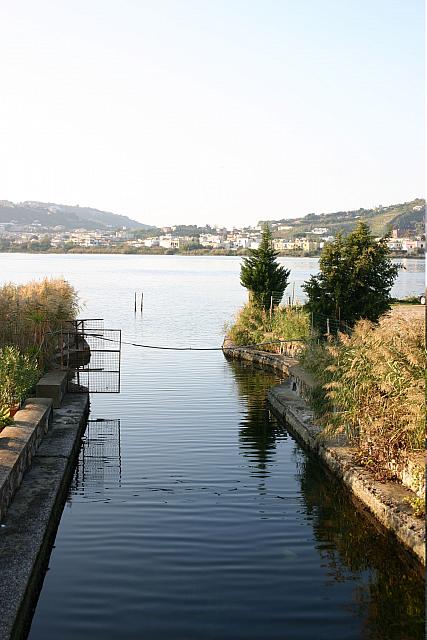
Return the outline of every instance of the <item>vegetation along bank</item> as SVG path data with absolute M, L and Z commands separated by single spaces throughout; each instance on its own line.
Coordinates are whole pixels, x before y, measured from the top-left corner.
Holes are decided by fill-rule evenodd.
M 363 223 L 347 236 L 326 246 L 320 260 L 320 271 L 304 285 L 308 302 L 303 306 L 283 306 L 279 304 L 288 283 L 289 273 L 277 263 L 268 228 L 264 229 L 262 245 L 242 265 L 241 282 L 249 290 L 249 302 L 238 314 L 234 323 L 226 328 L 227 338 L 223 346 L 226 357 L 238 358 L 284 373 L 287 382 L 269 391 L 270 406 L 310 448 L 316 451 L 323 460 L 394 534 L 424 562 L 425 558 L 423 516 L 425 511 L 424 416 L 425 325 L 423 307 L 393 307 L 390 292 L 399 267 L 392 264 L 386 242 L 377 242 Z

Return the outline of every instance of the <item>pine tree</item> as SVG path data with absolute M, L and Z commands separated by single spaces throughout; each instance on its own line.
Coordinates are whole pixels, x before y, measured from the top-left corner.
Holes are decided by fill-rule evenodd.
M 391 301 L 390 292 L 398 272 L 399 266 L 392 263 L 386 237 L 377 241 L 370 232 L 369 226 L 365 223 L 361 223 L 346 237 L 338 235 L 334 242 L 326 244 L 320 258 L 320 272 L 309 279 L 303 286 L 308 298 L 307 307 L 312 314 L 314 325 L 324 329 L 327 317 L 331 320 L 330 330 L 343 328 L 347 325 L 352 327 L 358 319 L 363 318 L 376 322 L 381 315 L 389 310 Z
M 272 243 L 272 235 L 268 225 L 264 225 L 261 242 L 259 248 L 254 250 L 250 250 L 250 256 L 242 260 L 240 280 L 243 287 L 248 288 L 250 299 L 253 303 L 262 308 L 267 310 L 270 306 L 272 297 L 273 305 L 277 306 L 281 302 L 285 288 L 287 287 L 290 270 L 286 269 L 277 262 L 278 253 L 274 251 Z

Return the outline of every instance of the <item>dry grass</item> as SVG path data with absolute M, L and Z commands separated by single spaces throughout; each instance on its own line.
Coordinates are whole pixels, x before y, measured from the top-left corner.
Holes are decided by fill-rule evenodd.
M 0 347 L 6 345 L 14 345 L 25 351 L 29 350 L 37 355 L 41 368 L 43 368 L 49 355 L 55 347 L 55 338 L 64 321 L 75 319 L 79 309 L 77 294 L 73 287 L 66 281 L 62 279 L 46 279 L 40 282 L 34 281 L 24 285 L 6 284 L 0 287 Z
M 399 462 L 407 452 L 424 449 L 425 345 L 423 320 L 415 318 L 409 320 L 393 314 L 383 317 L 377 326 L 363 319 L 357 323 L 351 336 L 340 335 L 335 343 L 317 347 L 318 354 L 305 355 L 304 366 L 312 372 L 318 381 L 326 401 L 323 420 L 327 432 L 346 433 L 351 442 L 359 448 L 363 460 L 373 465 L 379 465 L 385 468 L 387 464 Z

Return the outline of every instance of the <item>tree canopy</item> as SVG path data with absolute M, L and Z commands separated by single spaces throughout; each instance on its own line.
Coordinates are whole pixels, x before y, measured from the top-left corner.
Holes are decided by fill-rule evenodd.
M 262 235 L 262 239 L 258 249 L 251 250 L 249 256 L 243 259 L 241 267 L 240 281 L 243 286 L 248 289 L 251 301 L 263 309 L 269 309 L 272 297 L 273 305 L 277 306 L 281 302 L 284 291 L 288 283 L 288 279 L 290 271 L 279 264 L 277 260 L 278 253 L 274 251 L 272 243 L 272 235 L 268 225 L 264 225 Z
M 358 319 L 363 318 L 376 322 L 380 316 L 390 308 L 391 299 L 390 292 L 398 272 L 399 266 L 392 263 L 389 249 L 386 242 L 387 236 L 377 241 L 371 233 L 366 223 L 359 223 L 355 230 L 345 238 L 338 234 L 334 242 L 325 245 L 320 258 L 320 272 L 312 277 L 302 286 L 308 297 L 307 307 L 313 315 L 313 321 L 315 325 L 324 327 L 326 318 L 330 318 L 332 322 L 331 329 L 346 325 L 352 327 Z

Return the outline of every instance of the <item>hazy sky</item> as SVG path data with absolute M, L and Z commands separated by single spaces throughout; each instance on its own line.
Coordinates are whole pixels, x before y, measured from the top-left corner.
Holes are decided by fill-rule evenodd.
M 0 199 L 21 200 L 29 199 L 93 206 L 128 215 L 144 222 L 161 225 L 183 223 L 253 224 L 264 218 L 294 217 L 302 214 L 398 202 L 424 195 L 424 1 L 417 0 L 0 0 Z

